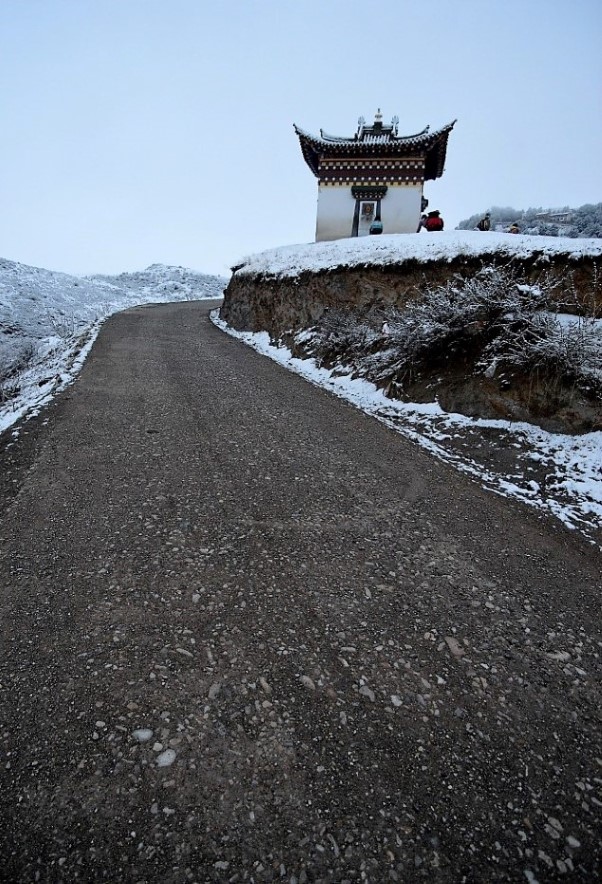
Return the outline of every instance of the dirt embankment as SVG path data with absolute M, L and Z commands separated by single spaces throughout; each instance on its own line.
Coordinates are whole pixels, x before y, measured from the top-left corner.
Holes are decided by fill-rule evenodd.
M 338 316 L 350 316 L 376 331 L 392 310 L 402 314 L 410 305 L 424 298 L 426 292 L 440 289 L 453 280 L 471 280 L 486 268 L 504 270 L 532 286 L 544 281 L 552 296 L 552 309 L 584 316 L 602 316 L 602 263 L 600 258 L 559 256 L 551 257 L 535 252 L 528 258 L 508 260 L 507 256 L 480 258 L 459 256 L 450 261 L 422 262 L 411 260 L 382 267 L 368 266 L 302 273 L 291 278 L 234 272 L 225 294 L 220 316 L 237 330 L 267 331 L 273 340 L 286 340 L 299 355 L 312 355 L 325 365 L 345 364 L 355 366 L 358 374 L 375 381 L 389 396 L 416 401 L 438 400 L 444 408 L 477 417 L 527 420 L 553 431 L 580 432 L 602 429 L 602 410 L 597 389 L 585 389 L 568 374 L 561 375 L 544 365 L 488 376 L 475 369 L 490 339 L 487 326 L 475 322 L 426 356 L 411 372 L 397 364 L 394 371 L 374 370 L 380 361 L 374 355 L 391 347 L 391 339 L 370 340 L 367 353 L 370 359 L 358 362 L 357 345 L 345 351 L 345 341 L 332 348 L 332 325 Z M 316 328 L 317 336 L 309 343 L 294 342 L 296 332 Z
M 234 273 L 225 292 L 220 316 L 237 330 L 268 331 L 275 340 L 285 332 L 309 327 L 318 322 L 326 310 L 341 309 L 352 310 L 361 315 L 377 309 L 392 307 L 402 308 L 429 288 L 443 285 L 457 276 L 465 278 L 476 274 L 484 265 L 483 259 L 459 257 L 451 261 L 436 261 L 428 263 L 412 261 L 380 267 L 343 268 L 320 272 L 305 272 L 293 278 L 278 278 Z M 558 281 L 557 298 L 565 304 L 578 304 L 585 313 L 602 313 L 602 284 L 596 281 L 602 279 L 602 261 L 588 257 L 567 261 L 564 257 L 551 260 L 534 253 L 529 260 L 512 261 L 512 265 L 532 283 L 545 274 Z M 499 266 L 509 266 L 508 258 L 498 261 Z M 486 262 L 492 266 L 497 265 L 494 259 Z

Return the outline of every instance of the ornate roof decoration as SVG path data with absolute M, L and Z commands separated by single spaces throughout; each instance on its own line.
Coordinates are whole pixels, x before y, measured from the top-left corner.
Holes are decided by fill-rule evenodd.
M 357 131 L 353 137 L 341 137 L 328 135 L 321 128 L 319 137 L 310 134 L 294 125 L 305 161 L 315 176 L 319 177 L 320 158 L 349 157 L 368 158 L 375 157 L 391 157 L 402 158 L 420 156 L 425 158 L 425 181 L 441 177 L 445 161 L 448 137 L 455 124 L 456 120 L 441 129 L 431 132 L 429 125 L 417 134 L 406 136 L 398 136 L 398 118 L 394 116 L 390 124 L 383 124 L 379 108 L 372 126 L 367 126 L 363 117 L 359 118 Z

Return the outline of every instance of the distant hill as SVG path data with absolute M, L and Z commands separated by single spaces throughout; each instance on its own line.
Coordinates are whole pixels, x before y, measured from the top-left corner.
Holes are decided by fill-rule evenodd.
M 111 276 L 78 277 L 34 267 L 0 258 L 0 405 L 6 397 L 5 381 L 14 377 L 51 351 L 64 349 L 65 345 L 86 334 L 95 323 L 113 313 L 138 304 L 221 298 L 227 279 L 182 268 L 155 264 L 142 271 Z
M 154 293 L 164 295 L 170 293 L 173 297 L 168 300 L 193 300 L 220 297 L 227 283 L 227 279 L 217 276 L 208 275 L 179 266 L 152 264 L 143 271 L 122 273 L 116 276 L 100 275 L 92 275 L 85 279 L 105 285 L 112 285 L 132 293 L 137 292 L 148 296 Z
M 564 236 L 575 238 L 602 238 L 602 203 L 586 204 L 576 209 L 565 207 L 553 209 L 533 208 L 518 210 L 511 207 L 491 207 L 460 222 L 456 229 L 472 230 L 487 211 L 491 214 L 492 230 L 506 231 L 512 223 L 517 223 L 521 233 L 533 235 Z

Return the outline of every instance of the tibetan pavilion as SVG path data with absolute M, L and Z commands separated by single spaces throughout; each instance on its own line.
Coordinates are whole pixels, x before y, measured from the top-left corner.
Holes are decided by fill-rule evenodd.
M 427 202 L 423 195 L 424 181 L 438 179 L 443 174 L 449 135 L 456 121 L 432 133 L 429 126 L 416 135 L 398 136 L 398 118 L 394 117 L 389 125 L 383 124 L 379 109 L 372 125 L 366 125 L 364 118 L 360 117 L 357 131 L 353 137 L 338 137 L 327 135 L 321 129 L 319 137 L 311 135 L 295 126 L 304 159 L 318 181 L 318 196 L 316 241 L 326 241 L 375 233 L 415 233 Z

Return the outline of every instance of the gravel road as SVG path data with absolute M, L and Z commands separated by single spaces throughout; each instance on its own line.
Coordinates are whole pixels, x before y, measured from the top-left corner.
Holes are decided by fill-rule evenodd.
M 13 882 L 378 882 L 595 881 L 602 874 L 600 553 L 553 521 L 482 490 L 380 424 L 223 334 L 208 319 L 208 301 L 131 309 L 108 320 L 77 382 L 40 415 L 24 425 L 17 441 L 0 437 L 0 748 L 0 880 Z

